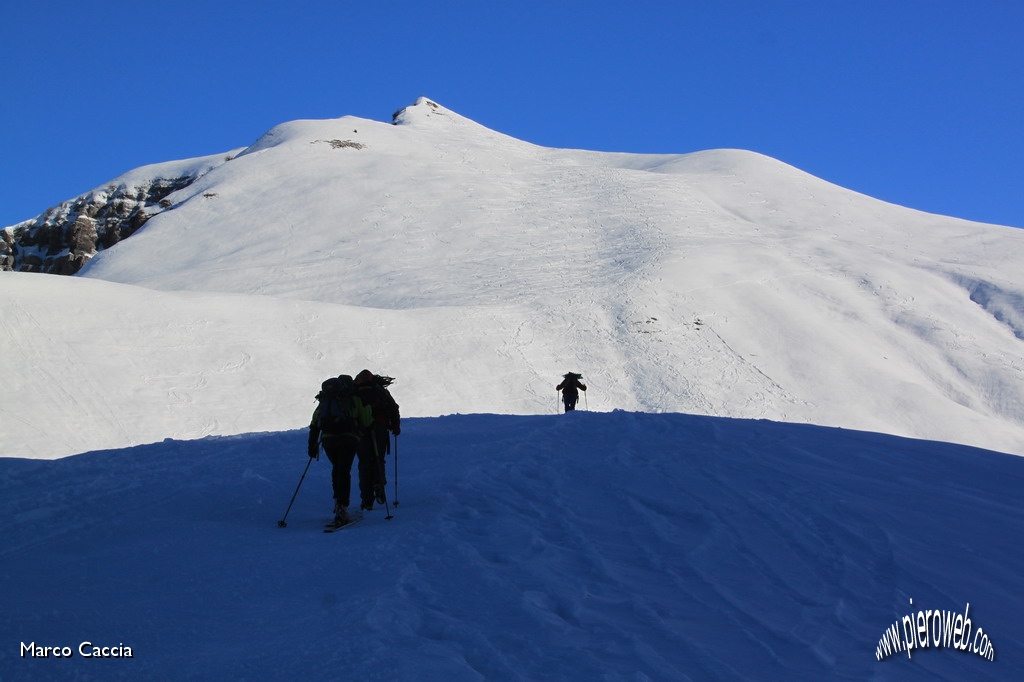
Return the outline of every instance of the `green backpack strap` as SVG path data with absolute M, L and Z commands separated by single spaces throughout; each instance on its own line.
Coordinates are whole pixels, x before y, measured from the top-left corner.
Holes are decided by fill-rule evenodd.
M 365 405 L 360 396 L 353 396 L 352 401 L 352 411 L 358 425 L 364 428 L 368 428 L 373 422 L 373 411 L 371 405 Z

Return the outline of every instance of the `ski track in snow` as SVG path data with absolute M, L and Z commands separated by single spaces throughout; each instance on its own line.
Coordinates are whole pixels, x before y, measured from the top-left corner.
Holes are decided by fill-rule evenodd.
M 647 679 L 1014 679 L 1024 657 L 1015 635 L 1021 609 L 1019 582 L 1024 556 L 1011 540 L 1024 530 L 1024 516 L 1016 500 L 1024 475 L 1020 458 L 972 449 L 837 429 L 691 416 L 577 412 L 571 415 L 524 417 L 479 415 L 407 420 L 399 445 L 399 491 L 391 522 L 375 509 L 359 525 L 333 536 L 320 532 L 331 506 L 328 466 L 313 462 L 284 529 L 275 527 L 304 468 L 304 431 L 173 441 L 48 461 L 0 459 L 0 577 L 7 586 L 0 666 L 5 679 L 420 679 L 424 680 Z M 991 635 L 999 654 L 994 662 L 944 648 L 876 661 L 874 651 L 885 629 L 911 610 L 909 599 L 925 608 L 964 609 Z M 19 641 L 76 646 L 82 639 L 134 648 L 131 661 L 31 660 L 13 654 Z

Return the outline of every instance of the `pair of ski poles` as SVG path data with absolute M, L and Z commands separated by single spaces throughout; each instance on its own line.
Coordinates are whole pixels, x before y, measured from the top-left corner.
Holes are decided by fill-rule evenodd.
M 302 474 L 282 519 L 278 521 L 278 527 L 282 528 L 287 527 L 286 519 L 295 500 L 310 466 L 314 458 L 310 457 Z M 394 483 L 395 497 L 394 504 L 397 508 L 399 504 L 398 497 L 398 438 L 396 434 L 394 438 Z M 381 481 L 384 477 L 384 466 L 382 458 L 378 456 L 377 459 Z M 389 520 L 393 518 L 388 509 L 388 513 L 385 519 Z

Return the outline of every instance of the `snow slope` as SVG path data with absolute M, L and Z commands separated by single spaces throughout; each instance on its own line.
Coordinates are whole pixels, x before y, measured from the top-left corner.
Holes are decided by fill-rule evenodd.
M 398 493 L 390 457 L 392 521 L 376 508 L 361 523 L 332 536 L 319 531 L 331 508 L 328 464 L 313 462 L 282 529 L 277 526 L 304 471 L 304 430 L 164 442 L 55 460 L 0 459 L 0 577 L 5 588 L 0 633 L 0 677 L 6 681 L 86 679 L 432 680 L 1016 680 L 1024 664 L 1021 631 L 1024 515 L 1019 502 L 1024 459 L 965 447 L 822 427 L 696 416 L 615 412 L 538 416 L 482 415 L 408 419 L 399 440 Z M 994 661 L 949 646 L 875 657 L 884 631 L 919 609 L 965 612 L 972 619 L 972 637 L 983 629 L 994 649 Z M 133 659 L 86 660 L 76 652 L 80 642 L 132 648 Z M 20 657 L 19 644 L 75 648 L 71 660 Z
M 15 353 L 0 356 L 0 369 L 18 389 L 0 394 L 0 447 L 10 456 L 53 457 L 156 440 L 293 428 L 305 421 L 311 395 L 323 377 L 368 367 L 403 381 L 406 415 L 434 416 L 457 412 L 544 414 L 556 410 L 553 387 L 565 370 L 582 372 L 591 385 L 588 409 L 676 412 L 834 425 L 1024 453 L 1024 231 L 914 212 L 851 192 L 749 151 L 718 150 L 681 155 L 612 154 L 538 147 L 487 129 L 423 98 L 397 115 L 395 125 L 351 117 L 284 123 L 168 200 L 173 204 L 129 239 L 100 254 L 72 281 L 0 275 L 0 324 Z M 251 409 L 236 408 L 238 393 L 251 397 Z

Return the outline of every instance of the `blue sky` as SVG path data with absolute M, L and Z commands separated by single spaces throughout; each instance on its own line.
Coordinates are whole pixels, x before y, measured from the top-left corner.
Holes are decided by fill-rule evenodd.
M 568 0 L 332 2 L 221 1 L 157 3 L 100 0 L 93 2 L 4 2 L 0 22 L 0 226 L 12 225 L 140 165 L 222 152 L 249 144 L 268 129 L 287 120 L 354 115 L 388 122 L 392 112 L 424 95 L 490 128 L 539 145 L 609 151 L 679 153 L 729 147 L 762 152 L 844 187 L 915 209 L 1024 228 L 1024 4 L 1016 0 L 860 0 L 853 2 L 735 0 L 594 2 Z

